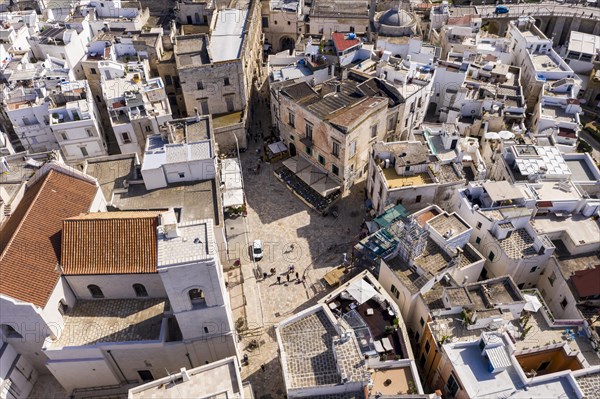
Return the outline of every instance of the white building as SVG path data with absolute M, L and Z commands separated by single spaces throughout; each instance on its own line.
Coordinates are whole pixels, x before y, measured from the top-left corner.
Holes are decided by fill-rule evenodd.
M 93 99 L 89 86 L 85 80 L 80 81 L 64 82 L 60 84 L 60 92 L 50 95 L 51 100 L 49 108 L 50 127 L 56 137 L 65 160 L 69 161 L 98 156 L 107 155 L 107 148 L 103 131 L 101 125 L 98 111 Z
M 211 220 L 200 220 L 178 223 L 174 212 L 132 212 L 91 213 L 67 219 L 62 232 L 62 254 L 60 269 L 73 296 L 74 302 L 65 313 L 64 327 L 54 341 L 45 341 L 44 352 L 48 358 L 47 367 L 68 392 L 77 388 L 117 385 L 126 381 L 147 381 L 167 376 L 169 371 L 193 364 L 200 364 L 238 355 L 229 299 L 224 282 Z M 94 332 L 88 329 L 86 321 L 95 325 Z
M 262 3 L 262 8 L 261 12 L 262 20 L 262 26 L 265 38 L 265 46 L 271 51 L 275 53 L 286 51 L 293 51 L 298 37 L 304 34 L 305 3 L 304 0 L 296 0 L 292 1 L 284 0 L 271 0 Z
M 555 247 L 548 237 L 537 234 L 530 222 L 532 210 L 525 206 L 526 200 L 522 192 L 517 188 L 504 181 L 496 182 L 474 183 L 469 184 L 469 188 L 458 192 L 459 199 L 457 212 L 471 225 L 475 227 L 474 233 L 471 237 L 471 242 L 486 258 L 484 277 L 511 275 L 519 288 L 534 286 L 546 262 L 554 252 Z
M 99 63 L 99 73 L 101 77 L 102 93 L 109 113 L 111 126 L 116 137 L 121 153 L 137 153 L 141 159 L 146 141 L 146 137 L 160 132 L 159 127 L 172 118 L 170 105 L 166 95 L 162 78 L 149 78 L 148 61 L 131 61 L 126 64 L 112 61 L 104 61 Z
M 426 142 L 410 141 L 408 142 L 380 142 L 373 145 L 373 149 L 370 154 L 367 187 L 367 195 L 378 214 L 384 211 L 388 205 L 400 204 L 410 211 L 418 210 L 425 204 L 440 203 L 444 192 L 464 183 L 462 172 L 462 164 L 451 161 L 442 163 L 438 157 L 429 151 L 429 146 Z
M 236 357 L 230 357 L 191 369 L 182 368 L 180 372 L 130 389 L 128 395 L 128 399 L 150 399 L 160 397 L 172 397 L 176 396 L 187 397 L 216 397 L 246 399 L 253 399 L 254 395 L 250 383 L 242 383 L 239 361 Z
M 169 184 L 190 181 L 197 181 L 214 179 L 216 175 L 216 159 L 212 126 L 210 116 L 179 119 L 169 122 L 165 127 L 165 132 L 160 135 L 153 135 L 148 137 L 141 172 L 147 190 L 165 187 Z
M 66 61 L 68 68 L 74 71 L 75 77 L 79 79 L 84 79 L 84 74 L 81 65 L 81 60 L 85 57 L 87 41 L 83 36 L 87 36 L 84 31 L 79 32 L 75 29 L 57 28 L 48 26 L 38 34 L 29 38 L 29 43 L 31 47 L 31 51 L 38 60 L 44 60 L 49 56 L 57 59 Z
M 591 72 L 594 66 L 594 62 L 600 60 L 600 36 L 580 32 L 576 31 L 572 31 L 569 38 L 567 45 L 563 47 L 561 54 L 567 61 L 567 62 L 573 71 L 578 74 L 587 75 Z
M 563 58 L 559 56 L 553 48 L 553 40 L 549 39 L 536 27 L 534 17 L 522 16 L 518 20 L 509 22 L 508 36 L 511 40 L 514 55 L 513 64 L 521 68 L 521 82 L 524 89 L 528 110 L 532 111 L 543 91 L 543 85 L 547 82 L 552 82 L 567 78 L 573 78 L 575 82 L 575 95 L 577 95 L 581 87 L 581 80 Z
M 566 78 L 550 83 L 545 83 L 543 87 L 543 92 L 535 109 L 531 124 L 532 129 L 536 134 L 551 136 L 559 149 L 563 152 L 570 152 L 575 151 L 580 130 L 582 125 L 579 114 L 583 112 L 576 94 L 578 90 L 577 81 L 571 78 Z
M 4 336 L 0 345 L 0 370 L 2 370 L 2 375 L 0 375 L 0 398 L 5 399 L 24 399 L 28 398 L 31 391 L 38 378 L 38 373 L 27 359 L 21 356 L 8 342 L 4 342 Z M 3 331 L 0 336 L 5 332 Z

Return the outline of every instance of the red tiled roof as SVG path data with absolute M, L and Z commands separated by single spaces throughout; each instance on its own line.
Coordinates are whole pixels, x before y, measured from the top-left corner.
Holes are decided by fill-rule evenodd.
M 577 271 L 571 276 L 571 280 L 580 298 L 590 297 L 591 296 L 600 295 L 600 265 L 596 265 L 593 269 L 588 269 Z
M 350 39 L 347 38 L 347 34 L 338 32 L 334 32 L 332 36 L 335 48 L 339 52 L 344 51 L 360 43 L 360 41 L 358 38 Z
M 21 301 L 28 302 L 40 307 L 45 306 L 59 279 L 57 268 L 60 252 L 60 236 L 64 219 L 88 211 L 97 192 L 97 188 L 94 184 L 55 170 L 50 170 L 47 174 L 27 189 L 19 205 L 0 232 L 0 293 Z
M 64 221 L 62 240 L 62 257 L 61 268 L 64 275 L 119 274 L 156 273 L 157 255 L 157 242 L 158 212 L 132 211 L 130 212 L 112 212 L 92 213 L 70 218 Z

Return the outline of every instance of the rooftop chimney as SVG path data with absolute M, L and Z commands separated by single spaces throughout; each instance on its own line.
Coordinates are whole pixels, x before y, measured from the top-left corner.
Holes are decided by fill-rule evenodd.
M 183 382 L 187 382 L 190 381 L 190 377 L 185 367 L 182 367 L 180 370 Z

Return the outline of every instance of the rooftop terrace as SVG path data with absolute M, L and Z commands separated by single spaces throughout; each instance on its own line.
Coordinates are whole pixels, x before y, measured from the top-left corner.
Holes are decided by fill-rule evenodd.
M 334 385 L 339 383 L 340 379 L 337 370 L 337 365 L 333 350 L 333 337 L 337 335 L 336 329 L 322 309 L 314 313 L 286 325 L 281 328 L 282 353 L 287 366 L 288 382 L 290 388 L 312 387 L 322 385 Z
M 81 300 L 65 314 L 65 325 L 58 340 L 52 342 L 50 348 L 93 345 L 100 343 L 143 341 L 152 341 L 159 340 L 161 336 L 161 328 L 165 310 L 168 305 L 167 299 L 155 298 L 151 299 L 114 299 L 92 300 Z
M 512 259 L 520 259 L 524 257 L 530 257 L 535 256 L 537 252 L 534 246 L 534 238 L 530 236 L 526 229 L 522 228 L 513 231 L 513 233 L 508 237 L 498 241 L 504 252 Z

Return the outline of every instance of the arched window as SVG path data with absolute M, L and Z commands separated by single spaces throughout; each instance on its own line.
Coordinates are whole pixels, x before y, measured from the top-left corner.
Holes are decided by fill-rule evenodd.
M 64 316 L 65 314 L 68 310 L 68 306 L 65 301 L 61 299 L 59 302 L 58 309 L 60 314 Z
M 96 285 L 88 285 L 88 289 L 93 298 L 104 298 L 104 295 L 101 289 Z
M 148 295 L 147 291 L 144 285 L 140 284 L 133 284 L 133 288 L 137 297 L 147 297 Z
M 192 305 L 194 308 L 199 307 L 205 305 L 205 299 L 203 291 L 199 289 L 195 288 L 188 291 L 188 295 Z

